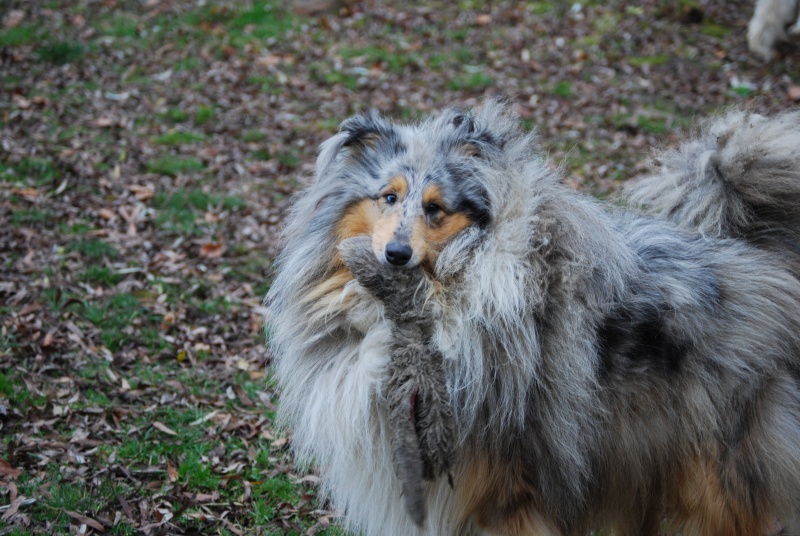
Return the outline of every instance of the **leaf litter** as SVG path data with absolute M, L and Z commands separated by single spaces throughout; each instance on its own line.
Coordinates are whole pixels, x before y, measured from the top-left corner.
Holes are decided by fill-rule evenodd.
M 312 174 L 315 148 L 350 114 L 373 107 L 408 122 L 449 105 L 473 106 L 489 95 L 508 95 L 527 128 L 537 128 L 543 149 L 572 186 L 605 196 L 647 167 L 648 148 L 673 144 L 682 130 L 712 111 L 738 103 L 759 111 L 786 108 L 799 101 L 800 57 L 796 44 L 783 45 L 775 62 L 763 65 L 747 52 L 745 37 L 750 1 L 644 2 L 421 2 L 409 7 L 374 1 L 306 2 L 227 0 L 200 2 L 117 0 L 60 0 L 44 3 L 10 0 L 0 13 L 0 474 L 0 534 L 338 534 L 335 510 L 317 495 L 318 476 L 294 470 L 289 453 L 290 438 L 274 428 L 276 398 L 263 343 L 263 296 L 267 291 L 282 218 L 292 196 Z

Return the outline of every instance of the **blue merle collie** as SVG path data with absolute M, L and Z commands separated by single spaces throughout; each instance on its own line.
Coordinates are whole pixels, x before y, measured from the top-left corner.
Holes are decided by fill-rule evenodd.
M 468 113 L 450 110 L 416 125 L 395 125 L 375 113 L 352 117 L 320 148 L 314 180 L 298 197 L 285 227 L 285 245 L 268 299 L 273 366 L 280 388 L 280 416 L 293 433 L 292 445 L 299 463 L 314 465 L 348 532 L 372 535 L 584 535 L 594 530 L 617 535 L 678 534 L 700 536 L 800 534 L 800 111 L 768 117 L 735 110 L 705 123 L 693 139 L 654 160 L 653 174 L 632 185 L 622 201 L 606 204 L 566 187 L 504 104 L 489 102 Z M 441 370 L 454 423 L 453 460 L 449 473 L 423 482 L 427 518 L 421 523 L 407 515 L 392 458 L 386 380 L 392 331 L 385 304 L 358 281 L 340 255 L 342 241 L 368 236 L 376 265 L 422 273 L 430 288 L 423 302 L 432 312 L 424 337 L 441 355 Z

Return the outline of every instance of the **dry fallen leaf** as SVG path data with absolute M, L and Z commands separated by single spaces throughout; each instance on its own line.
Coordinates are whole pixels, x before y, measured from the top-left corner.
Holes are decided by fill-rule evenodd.
M 5 28 L 13 28 L 18 26 L 25 18 L 25 12 L 21 10 L 16 9 L 8 12 L 8 13 L 3 19 L 3 24 Z
M 179 435 L 175 431 L 171 429 L 162 423 L 156 421 L 152 423 L 153 427 L 167 434 L 172 435 Z
M 105 116 L 101 116 L 91 121 L 89 125 L 99 128 L 106 128 L 110 127 L 114 124 L 114 120 L 112 118 Z
M 91 518 L 81 514 L 69 510 L 65 510 L 66 514 L 80 523 L 85 524 L 95 530 L 99 532 L 105 532 L 105 528 L 102 524 L 95 520 Z
M 175 468 L 170 459 L 167 459 L 167 472 L 169 481 L 173 483 L 177 481 L 179 477 L 178 471 Z
M 107 221 L 109 221 L 115 218 L 115 214 L 113 210 L 108 208 L 103 208 L 98 211 L 98 216 Z
M 145 201 L 150 199 L 154 197 L 155 193 L 154 189 L 148 186 L 139 185 L 135 184 L 132 184 L 125 187 L 134 194 L 137 200 L 141 201 Z
M 221 241 L 217 242 L 209 242 L 202 244 L 200 251 L 201 256 L 209 258 L 218 258 L 222 256 L 226 250 L 225 244 Z
M 15 468 L 8 462 L 4 460 L 0 459 L 0 479 L 5 478 L 15 479 L 22 474 L 22 470 Z
M 12 194 L 19 195 L 28 198 L 34 198 L 39 197 L 40 193 L 37 189 L 33 188 L 12 188 Z

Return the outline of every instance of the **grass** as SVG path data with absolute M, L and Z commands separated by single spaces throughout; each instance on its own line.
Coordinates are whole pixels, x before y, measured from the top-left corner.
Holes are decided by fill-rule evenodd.
M 563 80 L 556 83 L 553 87 L 551 91 L 553 95 L 564 98 L 571 97 L 573 94 L 572 84 L 569 81 Z
M 201 106 L 195 113 L 194 120 L 195 124 L 199 126 L 203 125 L 209 122 L 215 115 L 215 111 L 213 107 L 207 106 Z
M 0 30 L 0 47 L 17 47 L 25 45 L 30 45 L 35 43 L 39 40 L 43 31 L 38 25 L 22 25 L 16 27 Z
M 262 142 L 268 139 L 267 134 L 260 130 L 247 130 L 242 134 L 242 138 L 244 142 L 251 143 Z
M 147 164 L 147 170 L 150 172 L 174 177 L 183 174 L 191 174 L 202 170 L 205 168 L 204 164 L 197 159 L 192 157 L 186 157 L 169 154 L 164 154 L 150 160 Z
M 44 226 L 48 226 L 56 220 L 56 213 L 51 210 L 31 208 L 32 209 L 21 209 L 13 212 L 11 218 L 11 224 L 15 226 L 32 225 L 39 224 Z
M 179 189 L 170 194 L 157 194 L 153 200 L 153 207 L 157 210 L 156 225 L 170 231 L 192 234 L 200 234 L 205 224 L 202 217 L 205 212 L 212 209 L 226 211 L 235 211 L 246 207 L 246 202 L 243 198 L 236 196 L 219 196 L 208 194 L 197 188 L 189 189 Z
M 114 294 L 111 298 L 100 303 L 90 303 L 85 305 L 83 317 L 102 330 L 101 339 L 104 345 L 111 351 L 117 351 L 123 348 L 127 343 L 132 342 L 132 337 L 125 329 L 137 323 L 140 325 L 144 322 L 157 325 L 161 319 L 158 315 L 151 315 L 135 296 L 126 293 Z M 154 348 L 158 350 L 162 348 Z
M 411 65 L 420 62 L 419 56 L 413 53 L 401 52 L 396 52 L 387 47 L 375 45 L 358 48 L 346 48 L 341 51 L 342 57 L 350 59 L 359 58 L 366 66 L 380 66 L 384 69 L 398 73 L 403 71 Z
M 89 260 L 112 259 L 117 259 L 120 255 L 119 251 L 112 245 L 97 238 L 83 238 L 70 240 L 66 245 L 65 249 L 70 252 L 74 252 L 78 253 L 85 258 Z
M 637 119 L 637 124 L 639 128 L 648 133 L 655 135 L 662 135 L 668 132 L 669 130 L 666 119 L 657 117 L 650 117 L 643 115 L 639 115 Z
M 123 280 L 124 280 L 125 276 L 117 273 L 111 269 L 105 266 L 93 264 L 90 264 L 79 275 L 80 280 L 93 285 L 98 285 L 106 287 L 112 287 Z
M 53 63 L 59 65 L 70 63 L 80 60 L 86 53 L 86 49 L 81 43 L 73 42 L 57 41 L 43 46 L 36 51 L 38 58 L 42 61 Z
M 509 10 L 489 10 L 486 2 L 459 0 L 455 19 L 439 20 L 438 5 L 416 18 L 372 20 L 382 6 L 309 18 L 290 14 L 278 0 L 196 1 L 169 10 L 157 2 L 134 1 L 87 3 L 45 0 L 38 10 L 18 2 L 26 17 L 16 28 L 0 28 L 0 46 L 7 57 L 0 78 L 6 98 L 0 105 L 0 124 L 11 133 L 13 149 L 0 164 L 0 213 L 18 247 L 0 260 L 5 273 L 26 267 L 0 284 L 0 405 L 11 409 L 3 418 L 0 457 L 27 469 L 17 482 L 22 493 L 38 500 L 23 510 L 40 533 L 69 534 L 79 527 L 65 510 L 112 519 L 124 497 L 135 514 L 106 529 L 105 534 L 140 535 L 141 525 L 169 513 L 183 533 L 234 535 L 221 522 L 187 515 L 226 515 L 244 533 L 305 534 L 318 517 L 313 488 L 298 483 L 287 452 L 269 439 L 275 407 L 261 403 L 276 387 L 263 378 L 262 339 L 254 311 L 270 287 L 271 254 L 258 237 L 279 227 L 273 219 L 307 170 L 300 163 L 314 161 L 313 146 L 335 132 L 343 117 L 373 102 L 391 116 L 410 123 L 441 104 L 477 102 L 485 95 L 509 91 L 548 137 L 547 114 L 524 103 L 530 93 L 547 96 L 559 116 L 572 103 L 609 99 L 607 112 L 585 112 L 586 130 L 575 128 L 580 137 L 563 141 L 563 127 L 554 125 L 555 158 L 568 153 L 564 164 L 578 175 L 604 156 L 611 166 L 603 178 L 630 176 L 635 165 L 616 149 L 603 153 L 611 141 L 664 136 L 684 125 L 693 108 L 660 107 L 653 99 L 670 99 L 671 85 L 631 95 L 628 73 L 618 69 L 610 92 L 595 92 L 593 62 L 616 69 L 616 62 L 652 70 L 654 83 L 674 63 L 706 61 L 710 44 L 731 35 L 732 29 L 708 20 L 697 26 L 673 25 L 675 31 L 691 34 L 682 47 L 638 49 L 620 34 L 640 24 L 654 34 L 670 20 L 652 17 L 653 6 L 622 5 L 613 9 L 598 1 L 580 2 L 582 19 L 570 12 L 574 2 L 533 1 Z M 502 73 L 509 87 L 496 87 L 502 70 L 517 63 L 521 46 L 541 65 Z M 764 96 L 764 91 L 741 85 L 721 90 L 729 102 Z M 587 51 L 586 68 L 576 75 L 562 76 L 576 46 Z M 729 63 L 743 79 L 759 81 L 735 55 L 709 64 L 709 70 Z M 127 236 L 122 208 L 142 208 L 136 236 Z M 225 241 L 226 253 L 220 258 L 202 257 L 200 247 L 209 240 Z M 253 100 L 252 116 L 225 100 L 225 90 Z M 30 248 L 42 252 L 45 266 L 27 266 L 27 233 L 35 231 Z M 93 121 L 107 111 L 131 126 L 95 127 Z M 152 198 L 137 199 L 129 185 L 146 184 L 157 192 Z M 213 88 L 215 68 L 242 77 Z M 252 197 L 237 196 L 240 168 L 244 183 L 254 176 Z M 221 146 L 235 159 L 219 165 L 207 154 Z M 531 16 L 534 24 L 504 32 L 511 18 Z M 72 440 L 71 434 L 86 427 L 92 433 L 87 444 Z M 549 43 L 563 34 L 568 46 L 553 54 Z M 772 66 L 797 79 L 788 60 Z M 0 533 L 22 536 L 32 531 L 3 526 Z M 214 503 L 199 503 L 193 496 L 218 493 Z M 491 25 L 474 24 L 477 13 L 492 15 Z M 253 360 L 249 370 L 238 370 L 239 354 Z M 160 509 L 146 520 L 139 504 Z M 19 316 L 20 309 L 33 303 L 42 309 Z M 40 440 L 43 446 L 20 445 L 20 438 Z M 326 528 L 317 535 L 342 535 L 341 529 Z M 83 16 L 86 25 L 77 29 L 70 17 Z M 69 446 L 62 456 L 55 455 L 57 441 Z M 113 211 L 110 221 L 99 217 L 101 207 Z M 21 188 L 36 188 L 37 196 L 20 194 Z M 240 234 L 237 226 L 254 230 L 254 235 Z M 240 393 L 255 403 L 245 408 Z M 308 49 L 294 47 L 308 37 Z M 171 69 L 172 77 L 153 78 Z M 278 63 L 261 62 L 272 54 Z
M 170 108 L 161 115 L 168 120 L 173 123 L 179 123 L 184 122 L 188 120 L 190 116 L 187 112 L 179 108 Z
M 153 140 L 156 144 L 168 146 L 176 146 L 185 145 L 205 140 L 205 136 L 201 134 L 191 132 L 172 130 L 172 131 L 157 137 Z
M 630 64 L 635 66 L 654 65 L 663 65 L 667 63 L 669 59 L 667 55 L 657 55 L 653 56 L 633 57 L 629 59 Z
M 16 178 L 16 183 L 35 186 L 43 186 L 52 184 L 61 177 L 61 173 L 52 161 L 46 158 L 38 157 L 24 157 L 17 165 L 8 166 L 3 173 L 6 177 Z
M 454 90 L 475 91 L 484 89 L 492 86 L 496 83 L 493 77 L 481 71 L 478 71 L 454 77 L 449 84 L 450 89 Z

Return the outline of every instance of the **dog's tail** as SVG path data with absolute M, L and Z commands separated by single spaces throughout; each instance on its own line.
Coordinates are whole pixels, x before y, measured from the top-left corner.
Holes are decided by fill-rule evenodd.
M 654 173 L 632 184 L 627 190 L 630 200 L 646 207 L 649 212 L 665 217 L 684 227 L 696 229 L 708 236 L 744 238 L 759 247 L 793 254 L 795 261 L 800 260 L 800 111 L 791 111 L 770 117 L 741 111 L 733 111 L 704 123 L 697 136 L 684 143 L 676 150 L 668 151 L 654 159 Z

